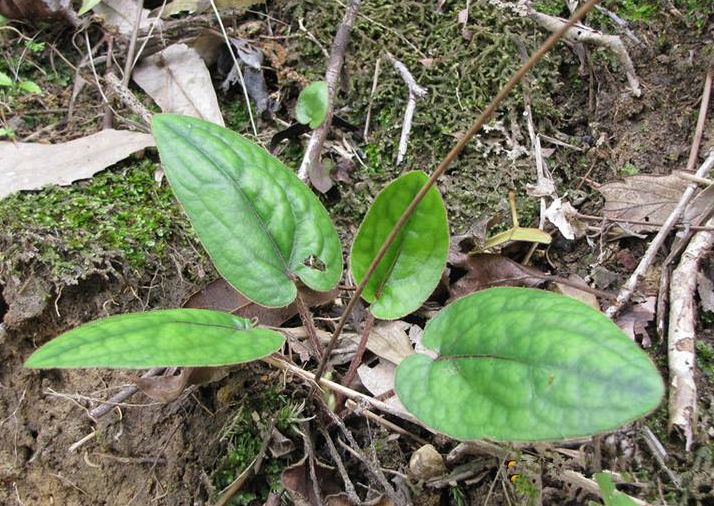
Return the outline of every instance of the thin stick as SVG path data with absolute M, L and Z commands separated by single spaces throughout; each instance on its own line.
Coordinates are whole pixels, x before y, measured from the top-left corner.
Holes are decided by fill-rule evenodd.
M 342 385 L 349 387 L 356 376 L 357 370 L 361 364 L 369 336 L 374 326 L 375 318 L 373 314 L 369 312 L 365 320 L 364 326 L 358 347 L 347 371 L 341 382 Z M 337 402 L 338 406 L 342 403 L 341 402 Z
M 618 224 L 620 223 L 628 225 L 643 225 L 655 227 L 661 227 L 665 225 L 662 223 L 641 221 L 635 220 L 615 220 L 598 216 L 579 213 L 577 212 L 576 217 L 583 220 L 594 221 L 606 221 L 614 224 Z M 681 224 L 676 224 L 673 228 L 698 231 L 705 230 L 703 231 L 714 230 L 712 227 Z
M 482 127 L 494 113 L 499 105 L 511 91 L 530 70 L 558 41 L 566 32 L 570 28 L 601 0 L 587 0 L 561 28 L 550 36 L 499 92 L 480 116 L 446 156 L 411 202 L 391 231 L 373 260 L 344 311 L 328 345 L 325 351 L 325 355 L 317 370 L 315 377 L 318 381 L 324 372 L 328 359 L 347 320 L 355 305 L 387 251 L 404 225 L 409 219 L 418 205 L 437 180 L 447 169 L 456 157 L 461 153 L 468 142 Z
M 300 293 L 298 291 L 295 301 L 299 316 L 308 335 L 308 338 L 315 351 L 316 358 L 323 359 L 322 348 L 312 316 L 311 311 L 303 299 Z
M 349 0 L 344 16 L 333 41 L 330 58 L 325 77 L 328 89 L 328 103 L 327 112 L 324 122 L 312 134 L 300 167 L 298 171 L 298 177 L 303 181 L 307 181 L 310 168 L 318 161 L 323 145 L 331 126 L 335 99 L 337 95 L 338 82 L 344 60 L 345 52 L 361 0 Z
M 141 22 L 141 18 L 144 4 L 144 0 L 137 0 L 136 5 L 136 13 L 132 32 L 126 58 L 122 83 L 124 86 L 128 86 L 131 75 L 133 69 L 137 38 Z
M 224 38 L 228 49 L 238 74 L 242 89 L 252 129 L 256 138 L 258 135 L 257 129 L 253 115 L 250 100 L 245 83 L 243 73 L 237 58 L 235 54 L 233 45 L 228 36 L 219 12 L 217 8 L 214 0 L 210 0 L 210 2 Z
M 89 416 L 94 419 L 97 419 L 103 416 L 137 392 L 138 392 L 139 388 L 133 385 L 125 388 L 121 391 L 102 404 L 89 411 Z M 151 369 L 140 377 L 145 378 L 157 376 L 163 373 L 166 368 L 161 367 Z
M 419 426 L 435 434 L 436 432 L 407 412 L 366 395 L 353 390 L 331 381 L 324 378 L 319 378 L 319 385 L 334 391 L 358 402 L 364 403 L 382 412 L 387 413 Z M 275 356 L 270 356 L 262 359 L 265 363 L 294 374 L 314 384 L 317 384 L 316 376 L 313 374 L 285 361 Z
M 635 270 L 621 289 L 616 302 L 604 312 L 609 318 L 614 319 L 629 301 L 633 294 L 639 280 L 647 271 L 654 260 L 659 250 L 675 224 L 679 219 L 697 188 L 697 183 L 690 183 L 684 191 L 676 206 L 651 242 L 646 252 Z M 692 170 L 696 161 L 711 93 L 713 72 L 710 68 L 706 76 L 697 126 L 693 143 L 687 167 L 688 170 Z M 700 167 L 695 176 L 704 178 L 714 166 L 714 149 L 712 149 L 707 159 Z
M 376 61 L 375 66 L 373 77 L 372 85 L 365 122 L 365 126 L 363 134 L 364 139 L 366 140 L 368 136 L 371 118 L 371 114 L 374 100 L 374 96 L 376 92 L 380 70 L 381 59 L 379 56 Z
M 401 76 L 407 85 L 408 89 L 408 100 L 405 110 L 400 139 L 397 152 L 396 165 L 400 165 L 403 160 L 406 153 L 416 105 L 418 99 L 422 98 L 427 94 L 427 90 L 417 84 L 414 78 L 405 65 L 394 57 L 391 53 L 387 51 L 386 56 L 389 61 Z
M 672 273 L 669 298 L 670 302 L 668 337 L 668 363 L 670 375 L 669 414 L 669 426 L 679 428 L 685 436 L 685 449 L 689 451 L 693 442 L 697 418 L 697 389 L 694 376 L 696 365 L 695 349 L 697 305 L 695 299 L 698 266 L 701 260 L 714 246 L 714 232 L 697 232 L 682 255 L 679 265 Z M 707 223 L 714 226 L 714 218 Z
M 343 481 L 345 487 L 345 491 L 351 501 L 355 504 L 361 504 L 361 500 L 357 494 L 354 485 L 350 479 L 344 464 L 327 430 L 321 425 L 319 429 L 322 434 L 327 444 L 327 446 L 330 454 L 338 469 Z
M 374 421 L 380 425 L 395 433 L 409 437 L 421 445 L 430 444 L 426 440 L 387 420 L 381 416 L 374 413 L 366 409 L 359 409 L 359 405 L 351 399 L 346 402 L 346 407 L 351 410 L 355 411 L 356 414 L 360 414 Z

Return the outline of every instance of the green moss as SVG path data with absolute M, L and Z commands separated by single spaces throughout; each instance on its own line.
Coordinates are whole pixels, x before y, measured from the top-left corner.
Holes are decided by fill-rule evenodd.
M 158 186 L 154 179 L 156 164 L 149 160 L 128 165 L 122 170 L 106 171 L 87 182 L 65 187 L 50 186 L 40 191 L 16 193 L 0 202 L 0 275 L 4 276 L 26 264 L 47 273 L 51 282 L 57 285 L 75 282 L 89 272 L 110 269 L 119 265 L 136 270 L 155 268 L 166 253 L 167 244 L 174 240 L 186 243 L 192 235 L 189 225 L 167 185 Z
M 697 364 L 699 368 L 704 374 L 710 384 L 714 385 L 714 347 L 706 341 L 696 340 L 696 352 Z
M 213 473 L 213 479 L 218 490 L 228 486 L 257 456 L 263 443 L 262 427 L 267 427 L 275 417 L 275 427 L 289 438 L 293 433 L 293 428 L 302 416 L 303 405 L 291 400 L 272 386 L 263 392 L 252 391 L 251 395 L 242 399 L 240 407 L 222 431 L 222 438 L 228 442 L 227 450 Z M 282 490 L 280 475 L 289 463 L 285 458 L 276 459 L 267 454 L 263 461 L 260 474 L 250 480 L 242 494 L 235 495 L 230 505 L 247 505 L 258 499 L 261 503 L 265 501 L 269 493 Z

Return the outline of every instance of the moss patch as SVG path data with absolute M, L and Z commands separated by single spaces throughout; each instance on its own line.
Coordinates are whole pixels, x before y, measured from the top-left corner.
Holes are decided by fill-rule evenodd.
M 200 263 L 204 255 L 200 247 L 193 245 L 193 235 L 188 222 L 167 185 L 158 186 L 153 178 L 157 164 L 149 160 L 129 163 L 96 176 L 92 180 L 67 187 L 51 186 L 37 192 L 26 192 L 14 194 L 0 202 L 0 279 L 6 278 L 16 272 L 31 270 L 56 286 L 74 283 L 92 273 L 122 270 L 122 274 L 152 272 L 160 266 L 169 246 L 193 247 L 198 252 L 196 262 Z

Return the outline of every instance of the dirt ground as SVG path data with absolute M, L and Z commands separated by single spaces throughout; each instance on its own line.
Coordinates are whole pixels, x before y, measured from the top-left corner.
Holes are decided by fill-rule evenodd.
M 131 158 L 109 170 L 114 176 L 77 183 L 69 190 L 45 189 L 0 201 L 0 376 L 0 505 L 212 505 L 220 492 L 257 453 L 263 428 L 273 414 L 286 410 L 289 421 L 315 416 L 303 385 L 259 363 L 235 368 L 219 382 L 189 389 L 176 400 L 162 405 L 139 393 L 96 421 L 87 412 L 134 380 L 136 372 L 99 370 L 31 371 L 21 366 L 36 347 L 78 324 L 111 314 L 179 306 L 217 276 L 166 187 L 153 188 L 158 156 L 149 149 L 142 159 Z M 322 197 L 339 227 L 345 251 L 370 201 L 386 182 L 407 168 L 431 170 L 518 65 L 518 50 L 509 37 L 517 36 L 531 53 L 546 34 L 534 24 L 484 2 L 390 2 L 383 0 L 363 4 L 347 53 L 345 84 L 338 102 L 346 119 L 362 128 L 371 101 L 372 127 L 366 141 L 336 132 L 334 144 L 346 136 L 363 157 Z M 623 36 L 642 86 L 642 97 L 632 97 L 617 61 L 606 51 L 589 47 L 585 68 L 567 45 L 559 44 L 529 79 L 536 129 L 571 146 L 549 144 L 547 161 L 560 193 L 579 198 L 581 212 L 601 215 L 603 200 L 594 187 L 632 173 L 663 174 L 686 167 L 706 72 L 714 62 L 714 9 L 708 1 L 624 0 L 605 3 L 627 19 L 641 46 Z M 668 432 L 666 402 L 644 420 L 585 442 L 518 447 L 520 472 L 527 480 L 511 482 L 503 478 L 503 464 L 488 456 L 464 456 L 456 463 L 483 466 L 467 482 L 455 480 L 438 489 L 405 479 L 415 443 L 353 415 L 347 422 L 361 442 L 418 505 L 545 504 L 583 504 L 598 498 L 562 478 L 567 470 L 589 475 L 604 468 L 630 476 L 620 489 L 651 504 L 714 505 L 714 313 L 700 313 L 698 344 L 699 423 L 694 448 L 687 453 L 679 434 Z M 504 210 L 508 191 L 516 191 L 522 225 L 537 225 L 538 200 L 527 196 L 525 185 L 536 178 L 523 111 L 523 92 L 518 89 L 502 107 L 488 132 L 479 136 L 438 185 L 448 206 L 452 234 L 462 234 L 481 217 Z M 266 81 L 278 104 L 275 117 L 288 121 L 302 82 L 318 79 L 324 71 L 324 54 L 307 33 L 328 49 L 343 9 L 340 2 L 311 0 L 303 2 L 272 2 L 236 17 L 229 29 L 248 30 L 266 54 Z M 79 95 L 74 120 L 65 121 L 74 77 L 56 53 L 76 63 L 81 56 L 72 47 L 73 28 L 59 25 L 35 27 L 26 23 L 17 28 L 45 46 L 22 57 L 41 67 L 59 66 L 56 74 L 28 71 L 46 91 L 42 100 L 20 95 L 3 114 L 3 122 L 12 121 L 18 139 L 58 143 L 101 129 L 102 100 L 91 85 Z M 595 271 L 608 273 L 599 288 L 616 293 L 646 248 L 647 240 L 632 237 L 610 243 L 557 238 L 546 253 L 536 253 L 533 264 L 555 274 L 596 278 Z M 105 233 L 89 238 L 50 222 L 84 204 L 82 192 L 94 194 L 100 207 L 103 187 L 119 183 L 111 177 L 132 179 L 129 211 L 159 224 L 124 241 Z M 376 58 L 385 47 L 398 56 L 430 94 L 417 106 L 412 141 L 403 167 L 393 166 L 406 96 L 405 84 L 384 63 L 377 93 L 370 93 Z M 259 476 L 251 478 L 230 505 L 262 505 L 280 488 L 280 472 L 303 457 L 303 442 L 296 433 L 288 434 L 297 448 L 286 455 L 268 459 Z M 247 134 L 246 112 L 235 92 L 220 98 L 228 126 Z M 668 450 L 667 470 L 656 461 L 641 437 L 644 426 L 652 430 Z M 363 465 L 346 455 L 350 475 L 364 488 L 377 488 Z M 303 156 L 300 140 L 282 144 L 278 155 L 294 168 Z M 457 445 L 406 423 L 406 429 L 430 440 L 444 456 Z M 666 378 L 666 343 L 655 338 L 648 351 Z M 6 60 L 20 57 L 16 36 L 3 32 L 0 52 Z M 714 118 L 709 114 L 699 160 L 714 147 Z M 622 33 L 604 15 L 595 13 L 587 22 L 610 33 Z M 118 227 L 111 212 L 90 217 L 87 227 Z M 656 294 L 659 276 L 656 268 L 640 287 L 646 295 Z M 465 38 L 457 14 L 469 4 L 471 38 Z M 555 0 L 536 2 L 541 9 L 567 15 L 565 6 Z M 275 120 L 260 122 L 261 137 L 268 138 L 282 127 Z M 334 318 L 340 307 L 320 308 L 320 315 Z M 318 444 L 318 458 L 331 464 L 330 453 Z M 504 252 L 518 261 L 528 247 Z M 714 274 L 711 258 L 703 272 Z M 151 99 L 132 88 L 148 105 Z

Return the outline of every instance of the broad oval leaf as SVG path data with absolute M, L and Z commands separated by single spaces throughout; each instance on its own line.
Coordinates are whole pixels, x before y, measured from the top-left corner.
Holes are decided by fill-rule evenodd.
M 52 340 L 34 352 L 24 365 L 30 368 L 142 368 L 180 366 L 219 366 L 247 362 L 261 358 L 279 350 L 285 339 L 274 331 L 258 328 L 252 328 L 249 320 L 223 312 L 195 309 L 169 309 L 113 316 L 91 322 L 67 332 Z
M 598 311 L 573 299 L 544 291 L 522 288 L 491 288 L 459 299 L 442 310 L 426 327 L 422 344 L 438 352 L 436 361 L 423 354 L 410 355 L 398 367 L 394 388 L 405 407 L 426 424 L 441 432 L 460 439 L 491 439 L 501 441 L 528 441 L 564 439 L 607 431 L 647 414 L 659 404 L 664 392 L 663 382 L 650 358 L 614 324 Z
M 100 3 L 101 3 L 102 0 L 83 0 L 80 9 L 77 14 L 81 16 L 87 12 Z
M 432 187 L 417 207 L 390 247 L 364 290 L 362 297 L 371 303 L 370 311 L 377 317 L 383 319 L 396 319 L 414 311 L 426 300 L 436 287 L 446 265 L 449 243 L 449 234 L 445 208 L 438 190 Z M 361 282 L 369 266 L 392 229 L 418 192 L 429 179 L 423 171 L 415 171 L 406 174 L 393 181 L 377 195 L 358 231 L 353 243 L 350 260 L 352 273 L 357 283 Z
M 227 281 L 248 298 L 261 305 L 269 307 L 287 306 L 295 299 L 297 292 L 295 280 L 299 278 L 307 287 L 326 292 L 336 286 L 342 274 L 342 249 L 335 229 L 325 209 L 309 188 L 296 177 L 292 171 L 264 150 L 243 137 L 219 126 L 199 119 L 179 115 L 159 114 L 154 117 L 152 128 L 167 177 L 177 198 L 186 212 L 217 269 Z
M 309 124 L 310 129 L 315 129 L 319 127 L 326 118 L 329 100 L 327 83 L 323 81 L 318 81 L 312 83 L 302 90 L 298 98 L 296 109 L 296 117 L 298 121 L 303 124 Z

